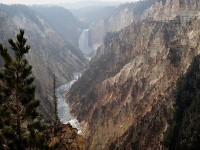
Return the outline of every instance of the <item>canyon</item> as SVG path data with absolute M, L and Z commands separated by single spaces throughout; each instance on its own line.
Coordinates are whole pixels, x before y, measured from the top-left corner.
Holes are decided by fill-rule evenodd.
M 31 47 L 29 54 L 26 57 L 33 68 L 33 72 L 36 78 L 37 97 L 41 98 L 41 103 L 40 110 L 44 119 L 51 122 L 54 118 L 53 85 L 53 77 L 56 76 L 56 91 L 58 115 L 61 123 L 65 124 L 69 123 L 64 130 L 69 130 L 73 138 L 73 133 L 77 132 L 84 136 L 87 144 L 86 147 L 82 136 L 81 139 L 84 149 L 98 150 L 103 149 L 132 149 L 141 150 L 154 149 L 156 150 L 163 149 L 164 134 L 170 124 L 170 120 L 173 118 L 174 104 L 175 102 L 174 91 L 178 79 L 186 73 L 191 63 L 196 56 L 200 54 L 200 4 L 199 0 L 146 0 L 119 5 L 121 6 L 98 7 L 97 16 L 92 15 L 87 18 L 83 18 L 85 14 L 78 16 L 83 22 L 80 21 L 67 10 L 61 7 L 55 6 L 38 6 L 8 5 L 0 4 L 0 42 L 7 46 L 7 39 L 11 38 L 15 35 L 19 28 L 24 28 L 26 37 Z M 87 14 L 87 9 L 80 9 Z M 72 127 L 78 128 L 71 132 Z M 62 136 L 67 136 L 63 131 Z M 74 15 L 78 12 L 73 11 Z M 102 9 L 106 11 L 101 13 Z M 2 63 L 0 60 L 0 68 Z
M 69 11 L 58 7 L 50 6 L 52 7 L 40 6 L 29 7 L 22 5 L 8 5 L 0 4 L 0 21 L 1 25 L 0 30 L 0 42 L 6 45 L 8 45 L 7 39 L 13 38 L 17 31 L 21 28 L 25 29 L 25 34 L 31 49 L 29 53 L 26 57 L 33 68 L 33 72 L 36 78 L 36 83 L 37 95 L 41 100 L 40 110 L 43 116 L 46 120 L 52 120 L 54 116 L 52 115 L 54 110 L 53 107 L 53 101 L 52 97 L 53 89 L 53 76 L 55 73 L 56 77 L 57 85 L 60 85 L 64 83 L 68 82 L 73 79 L 73 73 L 81 71 L 85 66 L 87 62 L 83 55 L 77 46 L 76 42 L 72 43 L 76 38 L 77 44 L 82 27 Z M 51 18 L 56 9 L 56 13 L 54 15 L 57 20 L 57 23 L 56 25 Z M 72 27 L 63 29 L 64 25 Z M 72 31 L 74 32 L 74 36 L 70 36 Z M 62 29 L 62 35 L 60 29 Z M 0 61 L 0 67 L 1 65 L 1 59 Z
M 69 105 L 68 104 L 65 99 L 64 94 L 64 93 L 70 89 L 72 85 L 76 82 L 81 75 L 81 73 L 75 73 L 73 78 L 74 79 L 69 82 L 58 87 L 57 87 L 56 91 L 57 105 L 59 120 L 60 120 L 62 124 L 66 124 L 70 123 L 72 127 L 78 130 L 77 134 L 82 134 L 81 127 L 80 123 L 78 121 L 75 116 L 72 115 L 74 114 L 71 114 Z
M 108 33 L 105 38 L 103 44 L 98 48 L 96 56 L 92 59 L 87 69 L 79 79 L 66 94 L 66 98 L 69 103 L 73 113 L 81 123 L 83 134 L 87 140 L 89 149 L 163 149 L 162 140 L 163 142 L 163 134 L 167 128 L 169 119 L 170 119 L 174 101 L 173 94 L 177 79 L 184 74 L 195 56 L 200 53 L 200 28 L 199 24 L 200 18 L 200 5 L 198 0 L 191 1 L 187 0 L 167 0 L 165 1 L 157 0 L 144 10 L 140 16 L 141 18 L 135 20 L 128 26 L 118 32 Z M 100 32 L 104 28 L 98 28 Z

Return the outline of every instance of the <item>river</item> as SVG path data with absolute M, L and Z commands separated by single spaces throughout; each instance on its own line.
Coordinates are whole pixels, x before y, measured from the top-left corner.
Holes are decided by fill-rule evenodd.
M 58 114 L 60 121 L 64 124 L 70 123 L 72 126 L 73 127 L 78 129 L 78 134 L 81 134 L 82 133 L 80 124 L 76 118 L 70 113 L 70 108 L 64 96 L 65 92 L 69 90 L 75 81 L 77 81 L 77 80 L 81 75 L 81 73 L 75 73 L 73 78 L 74 79 L 69 82 L 63 85 L 59 86 L 56 90 L 57 102 L 57 106 Z
M 57 102 L 57 106 L 58 114 L 60 121 L 64 124 L 70 123 L 72 126 L 73 127 L 78 129 L 78 133 L 80 134 L 82 133 L 80 124 L 76 118 L 70 112 L 70 108 L 64 96 L 64 95 L 78 79 L 81 75 L 83 73 L 74 73 L 74 75 L 73 80 L 72 80 L 69 82 L 60 86 L 56 89 Z M 83 53 L 86 59 L 90 60 L 91 58 L 91 57 L 87 55 L 89 54 L 93 51 L 92 50 L 89 46 L 88 42 L 89 34 L 89 29 L 84 29 L 82 33 L 79 38 L 79 47 L 80 49 Z

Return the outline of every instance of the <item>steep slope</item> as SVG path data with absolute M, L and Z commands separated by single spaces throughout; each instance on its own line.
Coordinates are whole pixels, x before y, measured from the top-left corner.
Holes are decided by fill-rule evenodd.
M 154 20 L 169 20 L 175 18 L 177 15 L 182 16 L 186 19 L 192 17 L 194 13 L 198 13 L 199 9 L 200 9 L 199 2 L 198 0 L 173 0 L 175 1 L 169 0 L 157 0 L 155 4 L 153 5 L 148 9 L 147 9 L 143 15 L 143 19 L 148 18 L 150 18 Z
M 78 81 L 67 94 L 67 98 L 71 105 L 73 114 L 77 115 L 82 124 L 84 136 L 87 138 L 90 149 L 146 149 L 162 149 L 161 142 L 163 138 L 163 133 L 167 126 L 167 122 L 170 117 L 170 112 L 172 108 L 173 100 L 172 90 L 175 85 L 177 78 L 185 72 L 195 56 L 200 53 L 200 18 L 199 7 L 200 5 L 198 0 L 194 2 L 195 6 L 190 7 L 189 0 L 185 5 L 181 5 L 185 0 L 176 1 L 170 0 L 161 2 L 159 0 L 155 3 L 161 3 L 162 8 L 158 8 L 153 5 L 143 13 L 144 17 L 146 12 L 153 9 L 173 11 L 173 5 L 178 3 L 179 5 L 177 13 L 160 17 L 154 18 L 154 16 L 144 18 L 144 20 L 134 23 L 124 29 L 118 33 L 114 33 L 108 34 L 104 41 L 103 46 L 98 50 L 98 54 L 91 62 L 89 67 Z M 183 15 L 183 11 L 191 15 Z
M 142 14 L 149 6 L 155 2 L 155 0 L 145 0 L 147 1 L 142 1 L 133 3 L 129 3 L 120 5 L 119 7 L 103 18 L 101 18 L 95 22 L 91 27 L 90 25 L 88 36 L 89 36 L 88 40 L 89 46 L 93 51 L 93 53 L 96 53 L 97 48 L 103 43 L 103 40 L 107 32 L 115 32 L 119 31 L 125 27 L 129 25 L 134 21 L 136 21 L 140 20 Z
M 57 75 L 57 84 L 65 83 L 70 80 L 73 76 L 73 72 L 77 72 L 83 69 L 85 62 L 82 53 L 71 44 L 70 44 L 53 29 L 41 16 L 37 16 L 34 11 L 25 6 L 19 5 L 11 5 L 11 6 L 0 4 L 0 18 L 1 22 L 0 33 L 0 42 L 7 44 L 7 39 L 13 37 L 19 28 L 24 28 L 26 37 L 31 47 L 30 53 L 28 54 L 27 58 L 33 67 L 33 72 L 37 79 L 36 81 L 37 91 L 38 96 L 42 99 L 42 107 L 41 109 L 44 116 L 48 119 L 52 117 L 52 111 L 53 111 L 51 98 L 52 94 L 53 86 L 53 74 Z
M 29 8 L 33 9 L 36 13 L 36 14 L 42 17 L 60 36 L 71 43 L 78 48 L 78 42 L 79 38 L 82 28 L 84 28 L 83 24 L 76 18 L 73 16 L 71 12 L 70 12 L 66 9 L 62 7 L 54 6 L 36 6 L 38 5 Z
M 190 149 L 199 149 L 200 147 L 199 138 L 200 132 L 199 128 L 200 122 L 200 118 L 198 117 L 200 114 L 199 109 L 200 111 L 200 106 L 199 91 L 200 89 L 199 84 L 200 80 L 199 76 L 200 72 L 200 55 L 197 55 L 194 59 L 187 71 L 183 76 L 181 76 L 177 82 L 177 86 L 176 87 L 174 96 L 175 98 L 174 106 L 175 110 L 174 111 L 173 116 L 169 121 L 169 126 L 166 131 L 164 135 L 164 144 L 169 150 Z
M 50 133 L 51 138 L 49 142 L 49 146 L 54 146 L 56 150 L 85 150 L 86 144 L 85 140 L 82 136 L 77 133 L 77 129 L 72 127 L 70 124 L 61 124 L 57 129 L 56 134 L 51 134 L 54 132 L 52 127 L 51 127 L 48 129 L 52 131 L 48 132 Z
M 88 26 L 91 25 L 99 20 L 104 18 L 106 17 L 116 9 L 116 7 L 112 6 L 89 6 L 91 7 L 86 7 L 78 9 L 73 9 L 69 10 L 73 13 L 73 15 L 77 17 Z

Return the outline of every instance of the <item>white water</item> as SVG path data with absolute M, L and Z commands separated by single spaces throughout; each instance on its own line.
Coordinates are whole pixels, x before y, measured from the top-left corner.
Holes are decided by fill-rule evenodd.
M 82 33 L 79 38 L 79 49 L 84 53 L 82 54 L 88 55 L 92 53 L 92 50 L 89 45 L 89 29 L 84 29 Z
M 70 89 L 70 88 L 73 84 L 81 75 L 81 73 L 75 73 L 74 75 L 74 79 L 71 81 L 63 85 L 59 86 L 56 90 L 57 102 L 58 102 L 57 107 L 58 111 L 58 115 L 60 119 L 61 122 L 65 124 L 70 123 L 72 126 L 73 127 L 78 129 L 78 134 L 81 134 L 82 133 L 80 124 L 76 118 L 70 113 L 70 108 L 66 101 L 64 97 L 64 93 Z
M 66 99 L 64 97 L 64 93 L 68 91 L 71 87 L 77 80 L 81 75 L 83 73 L 75 73 L 74 76 L 73 80 L 63 85 L 59 86 L 56 90 L 57 102 L 58 102 L 57 105 L 58 115 L 61 122 L 65 124 L 70 123 L 72 126 L 73 127 L 78 129 L 78 134 L 80 134 L 82 133 L 80 124 L 76 118 L 70 113 L 70 108 L 66 101 Z M 89 29 L 84 29 L 82 33 L 79 38 L 79 47 L 80 49 L 83 53 L 86 59 L 90 60 L 92 58 L 88 55 L 92 52 L 92 50 L 89 46 L 88 39 L 88 33 Z

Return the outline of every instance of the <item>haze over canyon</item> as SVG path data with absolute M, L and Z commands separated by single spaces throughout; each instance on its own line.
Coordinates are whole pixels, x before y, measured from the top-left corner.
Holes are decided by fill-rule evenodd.
M 0 43 L 7 47 L 12 57 L 16 55 L 9 46 L 8 38 L 14 38 L 20 27 L 24 30 L 27 41 L 30 46 L 30 50 L 25 56 L 32 68 L 32 72 L 35 77 L 36 97 L 40 99 L 39 111 L 42 119 L 52 130 L 47 132 L 50 137 L 47 147 L 57 149 L 115 150 L 161 150 L 166 149 L 173 150 L 192 149 L 196 150 L 200 148 L 200 118 L 200 101 L 199 97 L 200 89 L 200 55 L 200 0 L 144 0 L 131 2 L 111 1 L 82 1 L 71 3 L 56 1 L 57 5 L 24 5 L 20 4 L 10 5 L 0 3 Z M 0 80 L 0 99 L 9 101 L 1 95 L 5 95 L 4 74 Z M 4 59 L 0 59 L 0 71 L 5 72 L 6 64 Z M 10 148 L 2 144 L 1 149 Z M 2 124 L 2 137 L 5 137 Z M 1 57 L 4 54 L 2 47 Z M 4 105 L 2 101 L 2 111 Z

